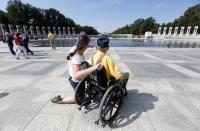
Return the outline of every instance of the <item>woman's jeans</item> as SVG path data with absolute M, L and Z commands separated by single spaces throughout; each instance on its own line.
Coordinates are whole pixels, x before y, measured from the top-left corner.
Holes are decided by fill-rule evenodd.
M 78 82 L 74 82 L 72 79 L 72 77 L 68 77 L 70 78 L 68 79 L 70 83 L 74 90 L 75 90 L 78 84 Z
M 19 59 L 21 52 L 23 51 L 24 54 L 26 58 L 28 58 L 27 53 L 27 52 L 24 46 L 17 45 L 17 49 L 18 49 L 16 58 Z
M 13 54 L 11 55 L 16 55 L 15 51 L 13 49 L 13 42 L 9 42 L 8 40 L 7 44 L 11 53 Z

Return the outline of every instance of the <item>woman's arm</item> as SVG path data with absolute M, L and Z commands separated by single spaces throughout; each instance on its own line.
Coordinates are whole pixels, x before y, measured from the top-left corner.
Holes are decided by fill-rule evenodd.
M 97 69 L 101 69 L 102 68 L 101 64 L 98 64 L 86 69 L 82 70 L 81 69 L 80 65 L 78 64 L 74 64 L 73 67 L 74 75 L 75 79 L 80 80 L 84 79 L 84 78 L 90 74 L 95 70 Z

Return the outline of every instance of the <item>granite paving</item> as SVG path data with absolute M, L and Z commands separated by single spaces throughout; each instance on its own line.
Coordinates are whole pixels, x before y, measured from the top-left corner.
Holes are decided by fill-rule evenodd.
M 60 105 L 49 102 L 55 95 L 60 94 L 64 96 L 75 94 L 68 81 L 68 64 L 65 57 L 71 47 L 60 47 L 52 51 L 50 47 L 29 47 L 34 51 L 35 55 L 29 55 L 29 59 L 24 59 L 23 54 L 20 60 L 16 60 L 9 52 L 7 46 L 1 43 L 0 46 L 0 131 L 95 131 L 182 131 L 200 131 L 200 56 L 200 48 L 160 48 L 110 47 L 109 53 L 119 66 L 124 72 L 128 71 L 131 75 L 127 86 L 128 92 L 128 96 L 124 98 L 122 107 L 119 116 L 113 122 L 111 126 L 103 127 L 94 123 L 98 119 L 99 113 L 98 104 L 93 103 L 90 108 L 86 108 L 79 111 L 76 104 L 66 104 Z M 95 48 L 86 51 L 86 58 L 89 59 L 95 52 Z

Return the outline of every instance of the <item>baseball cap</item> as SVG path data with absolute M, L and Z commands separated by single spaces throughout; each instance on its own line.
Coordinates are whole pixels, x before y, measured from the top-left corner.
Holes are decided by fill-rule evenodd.
M 97 44 L 98 46 L 107 47 L 109 46 L 109 41 L 110 41 L 108 37 L 109 36 L 103 35 L 99 36 L 99 38 L 97 40 Z

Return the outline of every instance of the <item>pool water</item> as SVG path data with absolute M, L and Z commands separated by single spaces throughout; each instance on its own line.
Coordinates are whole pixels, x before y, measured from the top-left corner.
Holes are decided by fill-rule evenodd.
M 110 42 L 110 46 L 113 47 L 148 47 L 165 48 L 200 48 L 200 41 L 172 41 L 162 40 L 158 41 L 146 40 L 142 40 L 124 39 L 111 39 Z M 76 41 L 75 39 L 58 39 L 53 42 L 55 42 L 57 47 L 70 47 L 74 45 Z M 30 43 L 34 46 L 45 47 L 49 47 L 50 45 L 48 40 L 40 40 L 36 41 L 33 41 Z M 96 39 L 91 39 L 90 44 L 96 45 Z

